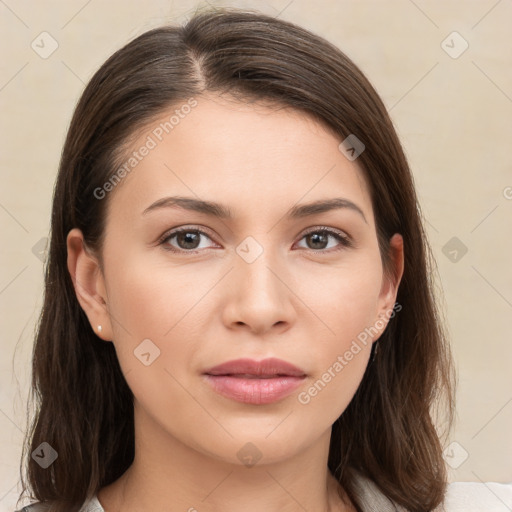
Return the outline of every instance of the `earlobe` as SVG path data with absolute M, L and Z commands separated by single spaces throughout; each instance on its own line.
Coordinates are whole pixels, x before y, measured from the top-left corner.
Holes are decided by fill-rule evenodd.
M 110 341 L 113 338 L 103 275 L 98 260 L 94 255 L 90 254 L 85 245 L 82 232 L 78 228 L 74 228 L 68 233 L 67 240 L 67 265 L 75 290 L 76 295 L 80 305 L 86 314 L 88 318 L 92 328 L 96 335 L 106 341 Z

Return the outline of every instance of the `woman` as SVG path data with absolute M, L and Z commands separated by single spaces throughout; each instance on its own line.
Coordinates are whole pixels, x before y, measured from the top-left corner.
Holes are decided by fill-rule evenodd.
M 114 54 L 91 79 L 76 108 L 65 143 L 55 190 L 44 304 L 37 335 L 33 364 L 33 387 L 39 406 L 26 441 L 26 488 L 39 503 L 23 510 L 79 511 L 216 510 L 415 511 L 442 510 L 447 481 L 441 445 L 431 413 L 435 404 L 444 403 L 436 425 L 448 431 L 452 415 L 453 397 L 450 356 L 433 295 L 430 258 L 410 170 L 382 101 L 363 74 L 342 52 L 323 39 L 295 25 L 257 13 L 225 9 L 195 15 L 184 27 L 162 27 L 145 33 Z

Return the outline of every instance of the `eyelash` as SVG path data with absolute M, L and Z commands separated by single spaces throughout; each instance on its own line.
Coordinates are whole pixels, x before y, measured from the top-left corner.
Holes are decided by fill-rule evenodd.
M 320 249 L 316 250 L 307 248 L 307 251 L 315 253 L 329 253 L 353 247 L 353 243 L 349 237 L 337 231 L 323 226 L 309 230 L 302 235 L 301 240 L 307 236 L 307 235 L 320 233 L 329 235 L 335 238 L 340 244 L 337 248 L 332 249 Z M 211 236 L 206 232 L 200 229 L 188 227 L 181 228 L 178 228 L 164 234 L 160 239 L 158 243 L 163 246 L 165 250 L 175 253 L 182 254 L 197 254 L 205 249 L 193 250 L 177 249 L 169 244 L 168 241 L 181 233 L 188 232 L 192 232 L 207 236 L 211 241 Z

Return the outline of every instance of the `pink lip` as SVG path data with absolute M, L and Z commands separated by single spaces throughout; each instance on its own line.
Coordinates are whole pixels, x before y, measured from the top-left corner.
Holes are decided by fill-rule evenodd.
M 284 398 L 300 386 L 306 376 L 304 371 L 288 362 L 274 358 L 268 358 L 261 361 L 256 361 L 249 359 L 240 359 L 226 362 L 206 370 L 204 374 L 207 381 L 215 391 L 228 398 L 247 404 L 266 404 L 275 402 Z

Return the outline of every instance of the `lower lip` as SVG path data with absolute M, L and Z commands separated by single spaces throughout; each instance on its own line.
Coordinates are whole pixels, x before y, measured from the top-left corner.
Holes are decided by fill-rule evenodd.
M 242 403 L 260 405 L 274 403 L 284 398 L 289 395 L 302 384 L 304 377 L 286 376 L 280 376 L 272 378 L 251 378 L 221 375 L 223 376 L 216 376 L 206 374 L 206 379 L 216 392 L 226 397 Z

